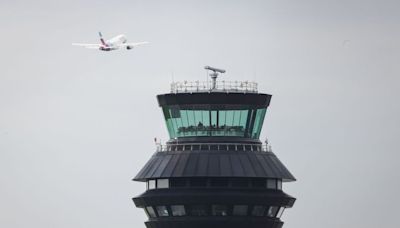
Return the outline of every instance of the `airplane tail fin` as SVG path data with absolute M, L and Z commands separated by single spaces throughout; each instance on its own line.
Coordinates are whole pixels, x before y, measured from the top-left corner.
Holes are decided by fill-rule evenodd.
M 99 32 L 99 34 L 100 40 L 103 45 L 107 46 L 107 45 L 104 40 L 101 32 Z

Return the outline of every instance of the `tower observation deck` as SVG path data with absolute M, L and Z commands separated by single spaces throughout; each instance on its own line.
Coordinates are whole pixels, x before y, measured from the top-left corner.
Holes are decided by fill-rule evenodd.
M 170 138 L 165 145 L 158 145 L 157 150 L 133 180 L 146 183 L 146 192 L 132 199 L 136 206 L 144 209 L 149 219 L 145 223 L 147 228 L 257 228 L 280 228 L 283 224 L 280 218 L 284 210 L 293 206 L 295 199 L 283 192 L 282 183 L 296 180 L 267 145 L 263 145 L 259 139 L 264 120 L 271 98 L 269 94 L 258 93 L 257 84 L 253 82 L 235 82 L 217 81 L 218 74 L 226 71 L 210 67 L 205 68 L 211 72 L 212 81 L 206 82 L 194 82 L 172 83 L 170 93 L 158 95 L 157 99 L 163 113 Z

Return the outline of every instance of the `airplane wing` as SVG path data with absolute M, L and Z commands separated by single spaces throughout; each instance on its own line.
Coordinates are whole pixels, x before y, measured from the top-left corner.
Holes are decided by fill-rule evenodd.
M 101 47 L 103 45 L 99 44 L 95 44 L 81 43 L 72 43 L 73 46 L 79 46 L 84 47 L 90 49 L 97 49 Z
M 125 47 L 129 46 L 133 47 L 142 45 L 150 43 L 146 41 L 146 42 L 129 43 L 124 43 L 117 46 L 120 46 Z

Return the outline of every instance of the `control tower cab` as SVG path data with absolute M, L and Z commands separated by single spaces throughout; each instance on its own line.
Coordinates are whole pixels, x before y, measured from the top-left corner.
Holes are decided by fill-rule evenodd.
M 225 70 L 206 66 L 206 69 L 212 71 L 210 75 L 212 80 L 208 82 L 176 82 L 171 84 L 171 93 L 157 95 L 159 105 L 162 109 L 170 139 L 165 145 L 159 145 L 156 151 L 133 180 L 146 183 L 146 192 L 132 199 L 136 206 L 143 209 L 149 217 L 145 223 L 147 228 L 280 228 L 283 224 L 280 218 L 284 210 L 293 206 L 295 199 L 282 191 L 282 183 L 296 180 L 267 145 L 263 145 L 259 139 L 267 109 L 270 103 L 271 95 L 258 92 L 256 82 L 237 82 L 217 81 L 218 73 L 225 73 Z

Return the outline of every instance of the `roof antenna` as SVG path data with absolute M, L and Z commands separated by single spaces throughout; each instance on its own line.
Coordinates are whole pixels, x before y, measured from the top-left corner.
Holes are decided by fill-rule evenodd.
M 206 71 L 207 70 L 210 70 L 214 72 L 210 74 L 210 75 L 212 79 L 212 85 L 211 90 L 215 90 L 217 85 L 216 82 L 217 76 L 218 78 L 218 73 L 223 73 L 227 72 L 225 70 L 212 67 L 208 66 L 205 66 Z

